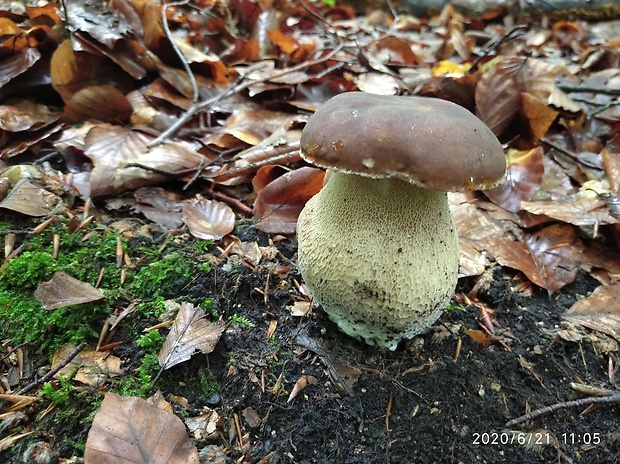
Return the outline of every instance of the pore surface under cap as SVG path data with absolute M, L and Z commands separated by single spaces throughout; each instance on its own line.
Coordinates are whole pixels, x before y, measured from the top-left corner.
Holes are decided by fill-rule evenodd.
M 429 189 L 448 191 L 459 191 L 491 188 L 501 183 L 505 175 L 506 161 L 502 148 L 496 137 L 486 125 L 466 109 L 448 101 L 422 97 L 384 96 L 355 92 L 336 95 L 320 107 L 310 119 L 302 134 L 301 147 L 302 157 L 315 165 L 370 177 L 396 177 Z

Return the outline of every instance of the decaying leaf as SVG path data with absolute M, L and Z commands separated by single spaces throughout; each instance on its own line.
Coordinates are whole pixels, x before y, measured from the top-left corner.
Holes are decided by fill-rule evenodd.
M 223 202 L 202 199 L 195 202 L 186 202 L 183 207 L 182 212 L 182 220 L 188 227 L 191 233 L 194 237 L 206 240 L 217 240 L 232 232 L 235 224 L 235 215 L 231 208 Z
M 77 369 L 73 380 L 75 380 L 89 386 L 98 387 L 102 385 L 112 376 L 124 375 L 124 371 L 121 367 L 121 359 L 106 352 L 91 350 L 82 350 L 71 362 L 58 371 L 57 376 L 67 377 Z M 71 345 L 63 345 L 54 354 L 52 360 L 52 367 L 54 368 L 63 361 L 75 350 L 75 346 Z
M 198 450 L 190 441 L 183 423 L 177 416 L 168 413 L 140 398 L 134 397 L 124 397 L 111 393 L 107 393 L 95 417 L 87 438 L 84 459 L 86 464 L 120 463 L 121 462 L 141 464 L 199 464 Z
M 163 369 L 167 369 L 175 365 L 188 360 L 197 352 L 201 352 L 205 354 L 211 353 L 217 344 L 224 329 L 224 325 L 223 320 L 216 324 L 207 321 L 205 313 L 202 309 L 196 308 L 190 303 L 183 303 L 164 343 L 158 354 L 158 361 Z
M 65 272 L 57 272 L 50 281 L 40 284 L 35 292 L 35 298 L 41 302 L 46 310 L 51 310 L 77 304 L 81 304 L 100 300 L 104 298 L 103 293 L 91 285 L 74 278 Z
M 599 287 L 588 297 L 582 299 L 573 304 L 564 314 L 563 318 L 572 323 L 580 325 L 606 334 L 620 341 L 620 281 L 615 281 L 607 285 L 603 285 Z
M 488 345 L 497 342 L 497 339 L 488 335 L 484 332 L 479 330 L 465 330 L 464 333 L 468 335 L 477 343 L 481 345 Z
M 197 439 L 204 439 L 214 434 L 218 428 L 221 428 L 224 422 L 224 417 L 220 416 L 216 411 L 205 407 L 204 413 L 198 416 L 190 417 L 184 420 L 185 423 L 193 437 Z

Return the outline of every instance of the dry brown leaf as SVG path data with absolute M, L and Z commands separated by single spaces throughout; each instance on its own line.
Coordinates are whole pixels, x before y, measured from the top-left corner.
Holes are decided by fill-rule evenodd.
M 57 121 L 60 117 L 60 113 L 50 110 L 47 106 L 28 100 L 23 100 L 10 105 L 4 105 L 0 106 L 0 129 L 11 132 L 16 132 L 30 130 L 35 130 Z
M 501 185 L 492 189 L 486 190 L 483 192 L 492 202 L 511 212 L 519 212 L 522 201 L 530 200 L 535 193 L 539 190 L 543 177 L 544 170 L 543 155 L 543 151 L 540 146 L 531 150 L 523 151 L 510 151 L 507 156 L 508 166 L 506 181 Z
M 538 98 L 527 92 L 522 94 L 522 110 L 524 115 L 528 121 L 531 132 L 535 140 L 538 140 L 545 136 L 549 128 L 559 114 L 547 105 L 546 101 L 542 101 Z
M 194 237 L 206 240 L 217 240 L 232 232 L 235 225 L 235 214 L 229 206 L 222 202 L 211 200 L 201 199 L 197 201 L 186 202 L 183 207 L 182 212 L 182 219 Z
M 131 105 L 124 93 L 119 90 L 115 87 L 108 85 L 94 85 L 83 88 L 74 93 L 66 103 L 65 110 L 65 115 L 75 120 L 88 119 L 92 119 L 107 122 L 125 122 L 129 120 L 133 110 Z
M 111 377 L 123 375 L 124 371 L 121 367 L 121 359 L 112 355 L 108 352 L 101 352 L 93 350 L 82 350 L 70 363 L 57 372 L 57 376 L 67 377 L 77 368 L 74 379 L 81 383 L 95 387 L 100 387 Z M 52 367 L 54 368 L 67 358 L 75 350 L 75 346 L 71 345 L 63 345 L 53 354 L 52 363 Z
M 220 320 L 217 324 L 206 321 L 205 311 L 199 308 L 195 308 L 193 304 L 184 302 L 181 307 L 166 339 L 158 354 L 158 361 L 163 369 L 167 369 L 175 365 L 188 360 L 196 353 L 201 352 L 205 354 L 212 352 L 219 340 L 224 330 L 224 323 Z
M 599 286 L 591 295 L 576 302 L 564 313 L 563 318 L 572 323 L 580 325 L 606 334 L 620 341 L 620 281 L 614 281 L 607 285 Z
M 293 388 L 286 402 L 289 403 L 295 399 L 302 390 L 306 388 L 310 384 L 315 386 L 318 382 L 315 376 L 309 375 L 303 375 L 298 379 Z
M 180 142 L 171 142 L 148 149 L 148 144 L 153 141 L 154 137 L 143 132 L 116 125 L 102 124 L 93 127 L 89 130 L 84 140 L 84 154 L 92 160 L 94 166 L 89 175 L 89 185 L 85 184 L 80 193 L 86 197 L 93 197 L 103 195 L 109 195 L 158 183 L 172 176 L 179 171 L 187 172 L 198 167 L 205 158 L 193 150 L 193 146 Z M 138 164 L 145 167 L 135 167 L 131 164 Z M 163 171 L 171 175 L 162 174 Z
M 531 202 L 527 201 L 521 202 L 521 209 L 533 214 L 540 215 L 544 215 L 563 222 L 579 226 L 606 224 L 614 224 L 618 222 L 610 213 L 603 200 L 598 198 L 595 193 L 590 194 L 582 191 L 575 195 L 568 196 L 562 199 L 538 201 Z
M 165 412 L 144 400 L 136 397 L 124 397 L 111 393 L 107 393 L 95 417 L 87 438 L 84 459 L 85 464 L 139 463 L 144 464 L 179 464 L 200 463 L 196 447 L 190 441 L 183 423 L 177 416 Z
M 281 176 L 264 187 L 257 196 L 253 208 L 254 220 L 258 229 L 268 233 L 294 234 L 295 230 L 297 219 L 306 202 L 322 188 L 324 175 L 324 171 L 306 166 Z
M 146 217 L 152 221 L 170 230 L 174 230 L 183 224 L 182 216 L 183 202 L 179 194 L 165 190 L 160 187 L 138 189 L 134 194 L 137 202 L 134 207 L 135 210 L 142 213 Z
M 451 211 L 455 220 L 460 244 L 459 277 L 481 275 L 486 269 L 488 261 L 483 253 L 487 240 L 491 237 L 501 237 L 506 233 L 500 221 L 493 221 L 487 214 L 483 213 L 485 206 L 480 204 L 470 203 L 468 195 L 461 193 L 449 193 L 448 197 Z M 491 204 L 485 201 L 486 206 Z
M 519 242 L 499 237 L 491 237 L 486 242 L 486 249 L 501 265 L 517 269 L 524 273 L 534 284 L 553 292 L 574 281 L 577 272 L 583 259 L 582 253 L 584 246 L 574 228 L 566 224 L 553 224 L 533 234 L 524 242 Z
M 401 89 L 402 85 L 397 78 L 388 74 L 376 72 L 367 72 L 355 77 L 353 81 L 361 91 L 368 93 L 382 95 L 396 95 Z
M 34 65 L 41 57 L 41 53 L 35 48 L 28 48 L 21 51 L 8 58 L 4 59 L 0 62 L 0 88 L 1 88 L 13 79 L 26 71 Z
M 500 264 L 504 266 L 519 270 L 525 274 L 532 282 L 540 286 L 545 286 L 536 267 L 530 251 L 525 243 L 511 240 L 507 238 L 497 237 L 491 237 L 486 242 L 485 247 L 493 258 Z
M 488 345 L 497 342 L 496 338 L 488 336 L 485 332 L 478 330 L 464 330 L 464 333 L 468 335 L 477 343 L 481 345 Z
M 310 302 L 302 301 L 297 301 L 293 303 L 294 304 L 286 307 L 290 312 L 291 316 L 296 317 L 306 317 L 311 313 L 312 309 L 312 305 Z
M 133 85 L 128 77 L 122 73 L 105 57 L 88 53 L 74 51 L 71 40 L 65 40 L 56 50 L 52 57 L 50 67 L 50 74 L 52 86 L 61 96 L 66 103 L 70 104 L 73 96 L 81 90 L 94 85 L 102 85 L 113 86 L 123 93 L 130 91 Z
M 35 292 L 35 298 L 41 302 L 45 309 L 49 310 L 101 300 L 105 297 L 102 292 L 91 285 L 74 278 L 64 272 L 56 272 L 50 281 L 40 284 Z
M 609 181 L 611 190 L 616 194 L 620 194 L 620 135 L 616 134 L 607 144 L 601 153 L 601 155 L 605 172 Z
M 204 439 L 210 436 L 217 431 L 217 429 L 222 427 L 224 421 L 222 417 L 215 411 L 208 408 L 203 408 L 204 414 L 198 416 L 186 418 L 184 421 L 191 434 L 197 439 Z
M 566 224 L 553 224 L 531 235 L 526 241 L 528 247 L 538 271 L 541 281 L 535 283 L 553 293 L 565 285 L 574 281 L 582 259 L 581 253 L 585 248 L 574 227 Z
M 0 204 L 0 208 L 35 217 L 45 216 L 51 213 L 61 202 L 61 198 L 49 191 L 33 183 L 29 180 L 24 178 L 18 181 L 12 188 L 6 197 Z
M 508 71 L 501 66 L 497 65 L 483 74 L 478 83 L 475 90 L 476 114 L 496 135 L 500 135 L 510 124 L 519 112 L 521 101 L 520 92 L 515 82 Z

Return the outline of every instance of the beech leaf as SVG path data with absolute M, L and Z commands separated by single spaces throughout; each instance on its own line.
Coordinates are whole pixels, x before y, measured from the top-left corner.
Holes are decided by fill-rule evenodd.
M 224 324 L 221 320 L 216 324 L 206 320 L 205 313 L 202 309 L 196 308 L 190 303 L 183 303 L 158 355 L 158 361 L 163 369 L 167 369 L 175 365 L 188 360 L 196 353 L 201 352 L 205 354 L 212 352 L 219 340 L 224 329 Z
M 84 457 L 85 464 L 137 463 L 142 464 L 196 464 L 200 463 L 196 447 L 190 441 L 183 423 L 177 416 L 164 411 L 140 398 L 134 397 L 124 397 L 111 393 L 107 393 L 95 417 L 87 438 Z
M 573 304 L 565 313 L 563 318 L 568 321 L 606 334 L 620 341 L 620 281 L 615 281 L 607 285 L 603 285 L 599 287 L 588 297 L 582 299 Z
M 64 272 L 57 272 L 50 281 L 40 284 L 35 292 L 35 298 L 41 302 L 46 310 L 50 310 L 78 304 L 101 300 L 105 297 L 102 292 L 91 285 L 74 278 Z

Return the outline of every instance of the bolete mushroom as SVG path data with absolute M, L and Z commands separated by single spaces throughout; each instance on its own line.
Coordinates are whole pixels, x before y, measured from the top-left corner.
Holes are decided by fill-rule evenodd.
M 341 330 L 370 344 L 395 349 L 400 339 L 413 337 L 436 321 L 453 295 L 458 275 L 459 245 L 455 224 L 448 206 L 447 191 L 464 191 L 491 188 L 501 183 L 505 177 L 506 161 L 501 145 L 488 127 L 466 109 L 448 101 L 421 97 L 384 96 L 353 92 L 338 95 L 323 104 L 309 120 L 301 135 L 301 156 L 310 163 L 333 170 L 331 176 L 320 192 L 309 200 L 300 215 L 297 226 L 299 264 L 302 276 L 315 299 Z

